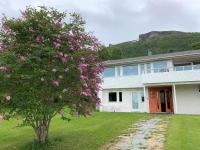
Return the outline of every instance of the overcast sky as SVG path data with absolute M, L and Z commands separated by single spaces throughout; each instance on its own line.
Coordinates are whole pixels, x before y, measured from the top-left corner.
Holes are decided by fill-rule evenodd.
M 92 31 L 97 38 L 104 44 L 108 44 L 110 43 L 114 44 L 132 40 L 137 40 L 139 34 L 144 33 L 155 30 L 161 31 L 162 30 L 173 30 L 195 32 L 200 32 L 200 0 L 0 0 L 0 14 L 4 13 L 8 16 L 12 17 L 16 17 L 20 15 L 19 10 L 24 10 L 25 7 L 29 5 L 36 7 L 42 5 L 54 7 L 61 11 L 76 12 L 80 13 L 87 22 L 86 27 L 87 31 Z

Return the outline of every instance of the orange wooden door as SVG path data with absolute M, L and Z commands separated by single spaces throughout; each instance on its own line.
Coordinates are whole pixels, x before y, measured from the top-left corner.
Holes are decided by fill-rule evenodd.
M 150 88 L 148 89 L 149 97 L 149 108 L 150 112 L 154 113 L 155 112 L 161 112 L 161 107 L 160 106 L 161 104 L 160 103 L 158 90 L 155 88 Z
M 173 112 L 173 103 L 172 92 L 172 88 L 170 87 L 150 87 L 148 88 L 149 100 L 149 111 L 152 113 L 161 112 Z M 164 100 L 165 104 L 164 106 L 162 105 L 161 107 L 161 94 L 160 96 L 161 90 L 163 95 L 164 93 L 164 96 L 162 100 Z M 165 107 L 164 111 L 161 109 L 164 107 Z

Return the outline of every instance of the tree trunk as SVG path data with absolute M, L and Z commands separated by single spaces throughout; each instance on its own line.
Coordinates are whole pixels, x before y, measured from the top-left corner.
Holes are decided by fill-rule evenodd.
M 41 120 L 43 121 L 39 121 L 37 127 L 34 127 L 35 132 L 37 137 L 37 141 L 41 144 L 45 144 L 47 142 L 48 138 L 48 134 L 49 128 L 50 120 Z

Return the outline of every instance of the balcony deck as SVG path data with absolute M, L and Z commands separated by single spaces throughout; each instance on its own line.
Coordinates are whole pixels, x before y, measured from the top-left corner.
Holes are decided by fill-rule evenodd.
M 140 88 L 144 86 L 144 85 L 155 84 L 170 84 L 174 83 L 177 84 L 191 82 L 199 82 L 200 84 L 200 65 L 191 65 L 191 67 L 184 67 L 184 65 L 182 69 L 179 68 L 177 71 L 176 68 L 170 68 L 159 70 L 160 71 L 156 70 L 150 71 L 154 73 L 145 73 L 137 75 L 128 76 L 124 76 L 114 77 L 104 78 L 104 81 L 102 85 L 103 89 L 128 88 Z

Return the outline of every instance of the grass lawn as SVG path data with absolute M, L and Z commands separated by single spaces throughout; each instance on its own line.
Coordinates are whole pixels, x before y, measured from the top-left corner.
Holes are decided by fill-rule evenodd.
M 167 133 L 166 142 L 166 150 L 200 150 L 200 116 L 179 115 L 178 115 L 174 115 L 171 119 L 170 125 Z
M 127 129 L 129 125 L 133 123 L 139 119 L 148 116 L 147 114 L 127 113 L 96 113 L 91 117 L 86 118 L 82 117 L 78 118 L 73 118 L 69 123 L 65 121 L 61 120 L 59 116 L 57 116 L 54 118 L 50 127 L 50 144 L 43 149 L 66 150 L 96 150 L 102 145 L 116 137 L 126 129 Z M 9 121 L 0 121 L 0 149 L 7 150 L 18 149 L 22 150 L 35 149 L 39 149 L 33 141 L 35 137 L 33 130 L 29 127 L 14 127 L 20 122 L 15 120 L 11 120 Z M 199 121 L 200 124 L 200 118 Z

